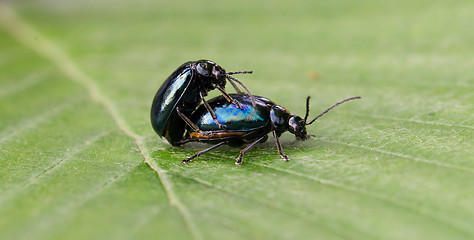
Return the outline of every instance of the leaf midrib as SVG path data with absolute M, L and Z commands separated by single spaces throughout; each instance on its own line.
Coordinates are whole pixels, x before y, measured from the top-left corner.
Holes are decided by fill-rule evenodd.
M 124 134 L 133 139 L 146 163 L 156 172 L 165 191 L 170 204 L 177 209 L 186 224 L 186 227 L 194 239 L 202 239 L 200 234 L 191 218 L 188 210 L 181 202 L 172 190 L 172 184 L 167 179 L 165 171 L 157 166 L 153 165 L 150 160 L 150 155 L 143 145 L 143 138 L 132 130 L 120 115 L 108 97 L 102 93 L 95 80 L 82 71 L 73 60 L 50 40 L 31 27 L 16 14 L 12 8 L 5 3 L 0 3 L 0 23 L 3 23 L 2 27 L 18 41 L 41 56 L 55 65 L 70 80 L 85 88 L 90 95 L 91 100 L 97 102 L 102 105 L 108 114 L 110 115 L 114 122 Z M 110 184 L 104 185 L 109 186 Z

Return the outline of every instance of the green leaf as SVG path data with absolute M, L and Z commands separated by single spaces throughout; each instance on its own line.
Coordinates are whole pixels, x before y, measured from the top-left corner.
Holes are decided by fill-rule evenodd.
M 474 2 L 465 0 L 445 1 L 198 1 L 41 1 L 0 2 L 0 239 L 474 239 L 474 138 L 474 73 L 472 21 Z M 186 166 L 179 162 L 208 145 L 192 143 L 176 149 L 155 135 L 149 123 L 149 108 L 155 92 L 165 78 L 181 63 L 202 58 L 214 60 L 229 71 L 253 70 L 255 74 L 239 76 L 254 94 L 266 96 L 295 114 L 304 115 L 306 96 L 312 95 L 311 117 L 345 97 L 361 95 L 363 99 L 342 105 L 307 128 L 316 137 L 299 143 L 288 132 L 281 137 L 283 150 L 292 160 L 286 163 L 278 156 L 273 137 L 246 154 L 242 167 L 233 164 L 241 148 L 223 147 L 202 156 Z

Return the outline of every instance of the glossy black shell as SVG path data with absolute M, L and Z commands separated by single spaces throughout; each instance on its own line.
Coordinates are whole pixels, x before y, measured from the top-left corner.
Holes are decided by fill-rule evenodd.
M 152 125 L 155 131 L 160 137 L 162 136 L 169 119 L 177 104 L 183 96 L 190 84 L 193 74 L 189 65 L 185 63 L 173 72 L 160 87 L 155 96 L 152 104 L 151 113 L 151 117 Z
M 205 96 L 209 90 L 214 90 L 213 83 L 218 82 L 220 86 L 225 86 L 225 79 L 223 75 L 221 79 L 213 79 L 205 78 L 196 72 L 196 66 L 200 63 L 205 63 L 219 68 L 224 73 L 226 72 L 216 64 L 207 60 L 200 60 L 187 62 L 178 67 L 164 82 L 158 90 L 154 98 L 151 108 L 151 112 L 150 116 L 152 125 L 156 133 L 161 137 L 165 137 L 172 145 L 176 145 L 184 136 L 186 124 L 176 112 L 176 108 L 179 107 L 181 112 L 186 116 L 190 116 L 193 111 L 198 107 L 201 102 L 200 92 Z

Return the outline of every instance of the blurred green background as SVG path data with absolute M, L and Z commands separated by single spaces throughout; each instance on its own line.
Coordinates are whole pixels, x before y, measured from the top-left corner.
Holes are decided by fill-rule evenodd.
M 93 1 L 0 1 L 0 239 L 470 239 L 474 238 L 474 138 L 474 33 L 472 26 L 474 2 L 465 0 L 439 1 L 210 1 L 97 0 Z M 276 151 L 273 138 L 248 153 L 242 166 L 233 165 L 240 149 L 225 147 L 203 156 L 191 164 L 181 165 L 179 161 L 208 146 L 197 143 L 175 149 L 154 133 L 149 122 L 149 109 L 156 90 L 171 72 L 184 62 L 203 58 L 215 61 L 228 71 L 253 70 L 255 74 L 238 76 L 254 94 L 266 96 L 295 114 L 304 115 L 306 95 L 312 96 L 311 117 L 342 98 L 361 94 L 364 99 L 342 105 L 307 129 L 317 137 L 304 142 L 298 142 L 288 133 L 282 136 L 283 150 L 292 160 L 283 162 Z

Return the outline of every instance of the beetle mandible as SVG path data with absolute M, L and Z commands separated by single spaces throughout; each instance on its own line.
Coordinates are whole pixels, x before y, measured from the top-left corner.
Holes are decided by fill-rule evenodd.
M 242 86 L 250 96 L 252 102 L 255 106 L 255 99 L 248 89 L 237 79 L 231 76 L 232 74 L 252 73 L 252 71 L 226 72 L 223 68 L 211 61 L 207 60 L 199 60 L 186 62 L 179 67 L 166 79 L 157 92 L 152 103 L 150 116 L 152 125 L 155 131 L 160 137 L 165 137 L 172 146 L 179 145 L 178 142 L 183 139 L 186 127 L 186 123 L 190 122 L 189 117 L 202 101 L 204 106 L 211 115 L 219 129 L 225 129 L 225 125 L 220 123 L 217 119 L 216 115 L 209 106 L 207 102 L 204 98 L 210 90 L 218 89 L 226 101 L 230 102 L 238 108 L 242 107 L 240 103 L 231 97 L 225 90 L 226 80 L 228 80 L 238 93 L 242 93 L 235 83 Z
M 192 123 L 187 126 L 187 132 L 183 140 L 179 141 L 178 145 L 196 141 L 216 144 L 201 151 L 182 161 L 182 163 L 187 163 L 197 157 L 218 147 L 226 144 L 232 146 L 239 146 L 244 144 L 248 144 L 240 153 L 236 162 L 238 165 L 242 164 L 243 155 L 258 143 L 263 143 L 268 139 L 268 135 L 271 131 L 275 139 L 278 152 L 285 161 L 289 161 L 289 157 L 283 153 L 279 138 L 281 134 L 287 131 L 295 135 L 297 140 L 305 140 L 312 136 L 307 134 L 306 126 L 309 125 L 335 107 L 345 102 L 356 99 L 360 99 L 360 96 L 351 97 L 338 102 L 330 107 L 310 121 L 307 121 L 309 114 L 309 103 L 310 97 L 308 96 L 306 102 L 306 113 L 304 119 L 296 115 L 291 115 L 290 112 L 281 106 L 277 105 L 265 97 L 255 96 L 256 105 L 253 105 L 249 96 L 241 94 L 230 94 L 230 97 L 240 103 L 242 107 L 239 108 L 229 102 L 222 96 L 215 97 L 208 102 L 210 107 L 216 114 L 218 121 L 226 124 L 227 129 L 221 129 L 213 120 L 206 108 L 202 105 L 191 115 L 190 119 Z

